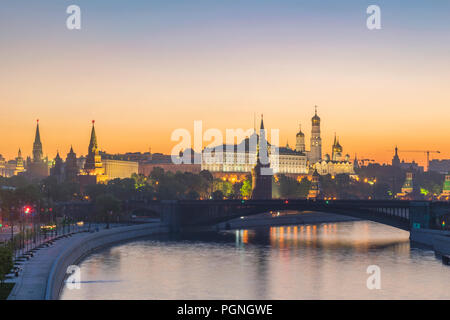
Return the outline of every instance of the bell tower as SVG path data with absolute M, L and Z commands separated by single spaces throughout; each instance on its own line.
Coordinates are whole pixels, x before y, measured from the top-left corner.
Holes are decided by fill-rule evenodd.
M 322 159 L 322 142 L 320 134 L 320 123 L 321 119 L 320 118 L 317 114 L 317 106 L 315 106 L 315 114 L 312 118 L 312 127 L 310 143 L 310 147 L 309 160 L 312 166 L 312 164 L 314 164 Z

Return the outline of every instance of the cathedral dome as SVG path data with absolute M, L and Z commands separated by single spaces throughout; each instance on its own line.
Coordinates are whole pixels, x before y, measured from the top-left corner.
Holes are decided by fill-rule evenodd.
M 334 147 L 334 151 L 340 153 L 342 153 L 343 149 L 341 145 L 340 145 L 338 141 Z
M 305 136 L 303 132 L 301 130 L 295 135 L 298 137 L 304 137 Z
M 317 114 L 317 112 L 312 118 L 312 123 L 315 124 L 319 124 L 320 122 L 320 118 Z
M 317 114 L 317 107 L 315 107 L 315 114 L 312 118 L 312 124 L 315 125 L 320 125 L 320 118 Z

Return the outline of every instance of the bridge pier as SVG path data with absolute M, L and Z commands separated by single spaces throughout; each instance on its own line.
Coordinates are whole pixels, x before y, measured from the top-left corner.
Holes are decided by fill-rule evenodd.
M 430 228 L 430 224 L 432 216 L 431 215 L 431 208 L 429 202 L 422 202 L 416 201 L 418 202 L 411 202 L 409 211 L 410 221 L 411 228 L 427 229 Z
M 161 220 L 164 225 L 168 226 L 171 233 L 176 233 L 180 231 L 181 227 L 181 218 L 180 216 L 181 212 L 179 204 L 177 200 L 161 200 L 162 207 L 161 216 Z

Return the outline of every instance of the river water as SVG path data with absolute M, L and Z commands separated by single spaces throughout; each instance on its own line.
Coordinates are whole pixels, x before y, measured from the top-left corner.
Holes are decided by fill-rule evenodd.
M 409 241 L 409 233 L 384 225 L 363 221 L 312 225 L 274 227 L 179 236 L 175 238 L 161 237 L 130 242 L 104 249 L 91 255 L 81 263 L 81 281 L 79 289 L 64 288 L 61 298 L 66 299 L 450 299 L 450 267 L 444 266 L 431 250 L 413 247 Z M 368 289 L 367 280 L 371 275 L 366 272 L 369 265 L 377 265 L 380 269 L 380 289 Z

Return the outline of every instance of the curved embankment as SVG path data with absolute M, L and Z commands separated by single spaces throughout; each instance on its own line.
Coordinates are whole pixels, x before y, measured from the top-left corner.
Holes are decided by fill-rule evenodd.
M 168 233 L 168 227 L 158 224 L 143 224 L 138 225 L 111 229 L 89 234 L 69 244 L 58 256 L 53 263 L 47 281 L 45 291 L 45 299 L 48 300 L 58 299 L 64 283 L 68 266 L 75 264 L 99 248 L 120 242 L 134 239 L 154 234 Z
M 76 233 L 71 237 L 65 238 L 58 240 L 51 246 L 38 250 L 33 258 L 28 261 L 23 265 L 23 269 L 16 281 L 14 288 L 8 298 L 10 300 L 47 300 L 58 299 L 64 283 L 68 266 L 75 264 L 94 251 L 100 248 L 116 243 L 156 234 L 168 233 L 168 227 L 158 223 L 147 223 L 138 225 L 118 227 L 103 230 L 91 233 Z
M 64 283 L 68 266 L 75 264 L 99 248 L 107 246 L 116 243 L 155 234 L 168 233 L 168 228 L 160 224 L 143 224 L 134 226 L 120 227 L 88 234 L 84 237 L 77 239 L 71 243 L 57 256 L 52 265 L 47 281 L 45 291 L 45 299 L 48 300 L 58 299 Z

